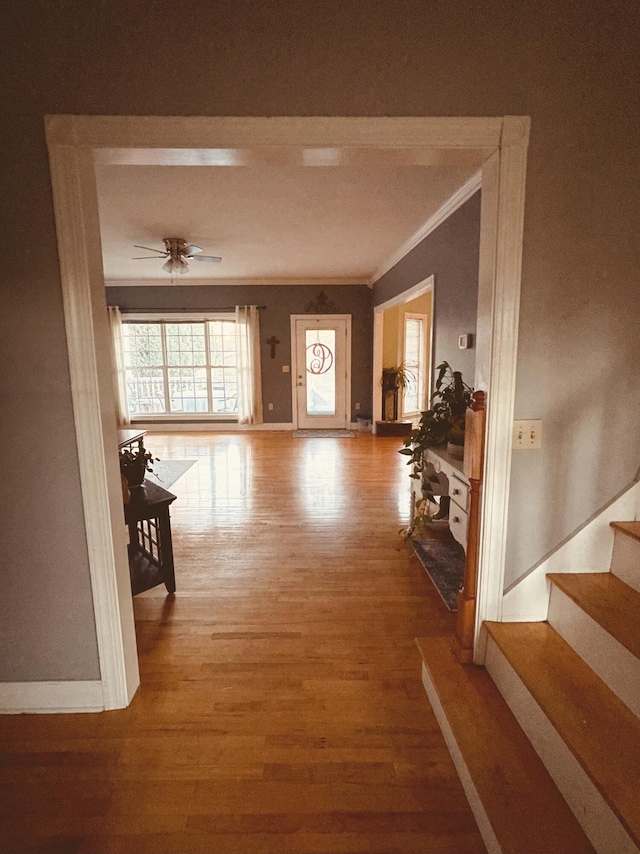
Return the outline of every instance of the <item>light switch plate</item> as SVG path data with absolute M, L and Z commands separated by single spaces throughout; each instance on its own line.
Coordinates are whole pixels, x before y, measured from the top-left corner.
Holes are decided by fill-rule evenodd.
M 515 420 L 513 428 L 513 449 L 540 449 L 542 442 L 542 420 Z

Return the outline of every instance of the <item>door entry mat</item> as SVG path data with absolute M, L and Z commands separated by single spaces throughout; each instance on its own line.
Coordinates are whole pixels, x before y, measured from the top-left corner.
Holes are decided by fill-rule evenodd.
M 154 472 L 147 472 L 146 479 L 152 481 L 167 490 L 195 464 L 196 460 L 160 460 L 153 463 Z
M 310 429 L 308 430 L 294 430 L 292 434 L 294 438 L 355 438 L 355 433 L 350 430 Z
M 445 604 L 450 611 L 457 611 L 457 595 L 464 582 L 465 552 L 461 545 L 451 538 L 451 540 L 421 538 L 414 540 L 415 552 L 421 563 L 433 582 Z

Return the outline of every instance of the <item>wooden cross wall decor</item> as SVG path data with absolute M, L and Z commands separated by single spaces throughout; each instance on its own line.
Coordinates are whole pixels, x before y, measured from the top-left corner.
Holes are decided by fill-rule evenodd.
M 280 343 L 279 339 L 272 335 L 266 342 L 270 347 L 270 356 L 272 359 L 275 358 L 275 350 L 276 346 Z

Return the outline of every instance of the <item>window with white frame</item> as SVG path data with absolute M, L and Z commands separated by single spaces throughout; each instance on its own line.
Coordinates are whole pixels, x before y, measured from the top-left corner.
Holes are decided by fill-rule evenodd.
M 402 402 L 402 417 L 415 416 L 425 409 L 426 379 L 428 366 L 427 359 L 427 315 L 407 312 L 404 316 L 403 343 L 403 364 L 405 368 L 407 381 L 403 391 Z
M 127 394 L 131 417 L 162 415 L 236 416 L 238 411 L 237 395 L 236 318 L 222 315 L 203 318 L 189 318 L 172 320 L 135 317 L 131 319 L 123 316 L 122 331 Z

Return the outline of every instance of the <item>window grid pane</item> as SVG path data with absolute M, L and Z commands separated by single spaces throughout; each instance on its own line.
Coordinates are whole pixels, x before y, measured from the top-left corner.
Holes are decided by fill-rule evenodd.
M 126 370 L 126 381 L 128 402 L 130 413 L 146 413 L 165 414 L 164 378 L 162 368 L 132 368 Z
M 406 317 L 405 322 L 404 351 L 404 365 L 408 369 L 407 384 L 404 389 L 403 402 L 403 412 L 410 413 L 418 412 L 423 408 L 422 389 L 423 366 L 422 362 L 424 350 L 424 324 L 422 319 Z
M 123 322 L 122 334 L 129 408 L 132 415 L 147 414 L 237 414 L 237 368 L 235 320 L 192 321 L 188 322 Z
M 237 405 L 237 366 L 235 321 L 216 320 L 209 322 L 210 360 L 211 366 L 212 408 L 215 414 L 236 414 L 238 410 Z
M 134 323 L 136 324 L 123 324 L 123 346 L 125 357 L 125 364 L 129 367 L 161 367 L 163 362 L 162 351 L 162 333 L 161 324 L 155 323 L 151 324 Z
M 206 367 L 205 324 L 201 323 L 182 323 L 166 324 L 167 362 L 170 367 L 193 366 L 201 366 Z
M 170 406 L 171 413 L 200 413 L 207 412 L 208 400 L 207 402 L 206 368 L 168 368 Z

